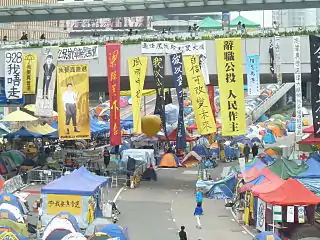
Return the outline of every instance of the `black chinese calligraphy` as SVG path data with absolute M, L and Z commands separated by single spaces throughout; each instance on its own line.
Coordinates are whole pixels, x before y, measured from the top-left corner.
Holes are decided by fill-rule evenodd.
M 31 84 L 32 78 L 35 76 L 32 76 L 32 65 L 35 60 L 36 62 L 36 56 L 33 54 L 26 54 L 25 56 L 24 54 L 23 60 L 26 64 L 26 70 L 25 83 L 26 85 L 24 91 L 27 93 L 32 93 Z
M 22 98 L 22 52 L 20 51 L 9 51 L 5 53 L 5 87 L 6 95 L 8 99 L 17 99 Z
M 97 58 L 98 56 L 98 46 L 94 45 L 95 46 L 80 46 L 74 47 L 60 48 L 58 51 L 58 60 L 61 61 L 83 60 L 87 60 Z

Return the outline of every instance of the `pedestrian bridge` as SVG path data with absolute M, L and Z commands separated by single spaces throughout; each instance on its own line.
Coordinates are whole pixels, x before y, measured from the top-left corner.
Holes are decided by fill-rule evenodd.
M 24 5 L 0 7 L 0 22 L 16 22 L 37 21 L 60 20 L 83 19 L 109 18 L 116 17 L 145 16 L 160 15 L 164 13 L 169 14 L 198 13 L 214 12 L 235 11 L 269 10 L 284 9 L 320 8 L 320 1 L 308 0 L 105 0 L 87 1 L 75 0 L 67 3 L 60 0 L 60 3 L 54 4 L 43 4 L 26 6 Z

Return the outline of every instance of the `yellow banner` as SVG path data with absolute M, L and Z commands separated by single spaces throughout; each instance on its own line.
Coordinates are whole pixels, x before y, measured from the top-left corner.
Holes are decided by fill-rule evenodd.
M 90 139 L 90 130 L 89 107 L 89 73 L 88 64 L 76 64 L 72 65 L 57 66 L 57 77 L 58 109 L 58 124 L 59 138 L 63 140 L 86 139 Z
M 222 126 L 222 136 L 238 136 L 246 133 L 246 123 L 245 112 L 244 91 L 243 74 L 242 65 L 242 53 L 241 38 L 229 38 L 227 39 L 217 39 L 216 42 L 217 67 L 218 73 L 218 82 L 220 93 L 220 102 Z
M 211 108 L 207 91 L 203 78 L 199 62 L 199 56 L 195 55 L 191 55 L 189 56 L 183 56 L 183 63 L 186 74 L 187 79 L 190 92 L 190 95 L 192 103 L 192 107 L 194 112 L 199 134 L 204 135 L 210 134 L 216 132 L 216 126 Z
M 55 215 L 61 212 L 68 212 L 74 215 L 81 215 L 82 213 L 82 197 L 77 195 L 64 195 L 52 194 L 48 194 L 47 197 L 47 206 L 46 211 L 47 209 L 47 214 L 51 215 Z
M 130 85 L 132 101 L 133 121 L 134 129 L 134 133 L 141 133 L 141 99 L 144 86 L 144 84 L 147 68 L 148 59 L 147 56 L 139 56 L 141 57 L 130 58 L 128 59 L 129 73 Z
M 37 69 L 38 59 L 37 54 L 31 53 L 24 53 L 23 56 L 23 94 L 35 94 L 36 92 L 36 85 Z

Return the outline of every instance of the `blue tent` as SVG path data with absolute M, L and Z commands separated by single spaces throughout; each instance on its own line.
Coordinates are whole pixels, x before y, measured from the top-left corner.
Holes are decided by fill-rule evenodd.
M 289 121 L 291 122 L 287 123 L 287 128 L 288 132 L 294 132 L 296 128 L 296 121 Z
M 313 158 L 309 158 L 306 162 L 306 163 L 308 166 L 308 170 L 305 171 L 296 176 L 292 176 L 292 178 L 318 178 L 319 181 L 320 175 L 320 162 Z
M 54 121 L 49 125 L 53 128 L 58 129 L 58 122 L 56 121 Z
M 127 129 L 133 128 L 133 115 L 131 115 L 126 118 L 122 120 L 121 121 L 121 126 L 122 128 Z
M 273 236 L 272 240 L 273 239 L 276 240 L 280 240 L 282 239 L 275 234 L 276 233 L 270 232 L 260 232 L 262 233 L 258 233 L 255 237 L 255 240 L 267 240 L 269 236 Z
M 23 138 L 41 138 L 42 136 L 41 134 L 35 133 L 30 131 L 23 127 L 21 127 L 21 129 L 17 131 L 13 132 L 10 133 L 4 136 L 6 138 L 16 138 L 14 137 Z
M 269 166 L 273 164 L 275 161 L 275 159 L 268 154 L 262 153 L 264 154 L 259 155 L 259 158 L 265 163 Z
M 10 193 L 2 193 L 0 196 L 0 204 L 3 203 L 11 204 L 12 205 L 18 208 L 21 212 L 21 213 L 26 214 L 26 212 L 25 212 L 19 199 L 19 198 L 14 195 Z
M 258 122 L 263 122 L 268 120 L 268 118 L 265 114 L 261 116 L 258 120 Z
M 197 145 L 193 147 L 192 150 L 192 151 L 196 152 L 199 156 L 209 156 L 209 151 L 202 145 Z
M 18 220 L 14 214 L 10 211 L 6 209 L 0 209 L 0 213 L 1 219 L 7 219 L 11 220 L 15 222 L 18 222 Z
M 86 168 L 82 167 L 79 169 L 74 171 L 70 174 L 57 179 L 45 186 L 41 190 L 41 194 L 66 194 L 86 196 L 90 196 L 94 194 L 99 187 L 106 184 L 109 180 L 109 178 L 98 176 L 90 172 Z
M 267 132 L 265 136 L 263 138 L 264 143 L 267 144 L 272 144 L 276 142 L 276 140 L 274 136 L 271 132 Z
M 208 192 L 206 193 L 209 198 L 220 199 L 229 199 L 233 198 L 234 194 L 233 196 L 234 189 L 237 183 L 237 180 L 234 174 L 231 174 L 225 178 L 214 183 Z
M 121 227 L 115 224 L 109 224 L 100 230 L 100 232 L 107 234 L 113 238 L 119 238 L 119 240 L 126 240 L 128 239 L 125 235 Z

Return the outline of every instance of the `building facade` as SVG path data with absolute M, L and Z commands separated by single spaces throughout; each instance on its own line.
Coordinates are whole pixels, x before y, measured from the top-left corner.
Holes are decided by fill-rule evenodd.
M 68 38 L 68 33 L 66 30 L 65 21 L 36 21 L 34 22 L 0 23 L 0 34 L 1 40 L 5 35 L 9 41 L 19 40 L 22 36 L 22 32 L 27 32 L 29 40 L 38 40 L 43 33 L 47 39 L 51 39 Z M 56 3 L 56 0 L 0 0 L 0 7 L 8 7 L 16 5 L 26 5 L 45 4 L 49 4 Z

